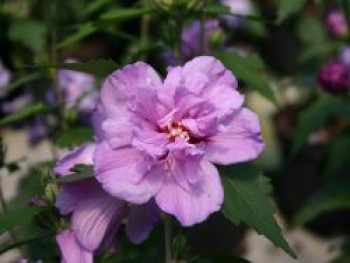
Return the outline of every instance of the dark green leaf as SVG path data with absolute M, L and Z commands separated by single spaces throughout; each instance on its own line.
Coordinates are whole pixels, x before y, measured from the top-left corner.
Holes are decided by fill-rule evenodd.
M 232 13 L 229 7 L 225 5 L 217 4 L 212 4 L 207 6 L 206 6 L 203 11 L 203 12 L 208 14 L 211 15 L 230 15 Z
M 297 31 L 300 39 L 302 41 L 306 44 L 313 46 L 318 45 L 325 43 L 327 36 L 326 31 L 324 25 L 324 21 L 321 21 L 313 16 L 309 15 L 304 15 L 299 19 L 297 27 Z
M 14 211 L 8 213 L 4 215 L 1 215 L 0 220 L 0 235 L 14 227 L 27 223 L 32 220 L 33 217 L 43 211 L 44 208 L 41 207 L 27 206 Z
M 279 4 L 277 14 L 277 23 L 279 24 L 286 20 L 288 17 L 302 10 L 307 2 L 307 0 L 279 0 Z
M 271 187 L 267 179 L 263 177 L 258 169 L 252 166 L 245 164 L 223 169 L 223 181 L 225 197 L 222 211 L 227 218 L 236 225 L 242 222 L 246 223 L 254 229 L 260 234 L 264 235 L 276 245 L 280 247 L 292 257 L 296 259 L 296 256 L 285 240 L 278 225 L 275 221 L 273 207 L 269 200 L 268 194 L 271 190 Z
M 343 43 L 335 41 L 331 41 L 329 42 L 319 43 L 319 44 L 311 46 L 300 54 L 299 60 L 301 63 L 306 62 L 310 60 L 320 56 L 322 57 L 326 57 L 326 58 L 330 56 L 338 50 L 343 44 Z
M 36 104 L 30 105 L 26 107 L 24 107 L 21 111 L 15 112 L 1 119 L 0 120 L 0 126 L 2 126 L 14 123 L 15 122 L 20 121 L 27 118 L 31 117 L 39 113 L 42 113 L 51 111 L 52 109 L 46 106 L 42 103 L 38 103 Z
M 74 44 L 78 42 L 84 38 L 96 32 L 98 29 L 97 25 L 94 23 L 90 22 L 86 24 L 81 26 L 78 31 L 70 35 L 58 44 L 58 46 L 59 48 L 63 48 Z
M 55 141 L 56 145 L 62 148 L 68 148 L 80 145 L 87 141 L 92 141 L 93 139 L 93 133 L 92 129 L 86 128 L 81 128 L 74 128 L 66 130 L 59 135 Z
M 324 213 L 334 211 L 340 209 L 350 209 L 350 180 L 343 180 L 331 184 L 322 189 L 314 195 L 311 198 L 301 210 L 297 214 L 294 219 L 294 224 L 301 225 L 307 223 L 318 216 Z
M 28 83 L 36 80 L 42 77 L 43 76 L 42 73 L 34 72 L 36 73 L 27 74 L 9 84 L 7 87 L 8 92 L 12 92 L 18 89 L 19 88 L 24 87 L 22 86 Z
M 123 9 L 119 8 L 120 9 L 114 9 L 109 11 L 101 16 L 99 22 L 117 22 L 126 20 L 141 16 L 148 13 L 152 12 L 152 10 L 150 9 L 140 9 L 142 8 L 137 9 L 127 8 Z
M 51 233 L 53 234 L 48 234 L 35 237 L 28 238 L 11 244 L 9 245 L 0 246 L 0 255 L 7 252 L 8 251 L 12 249 L 17 248 L 21 246 L 23 246 L 31 243 L 36 242 L 40 240 L 46 239 L 55 235 L 55 233 Z
M 296 154 L 302 147 L 307 141 L 310 134 L 320 129 L 332 115 L 346 114 L 349 110 L 350 104 L 343 101 L 339 98 L 331 96 L 323 96 L 308 108 L 301 113 L 297 124 L 296 133 L 294 143 L 292 150 L 292 154 Z
M 46 35 L 47 31 L 44 23 L 34 20 L 20 20 L 11 24 L 9 31 L 9 36 L 11 40 L 19 43 L 28 48 L 34 52 L 40 52 L 44 50 L 46 39 Z
M 255 55 L 253 59 L 246 57 L 242 57 L 235 53 L 231 52 L 216 52 L 215 55 L 217 58 L 221 60 L 226 67 L 233 71 L 234 75 L 239 79 L 244 81 L 246 83 L 247 87 L 256 91 L 269 100 L 276 103 L 276 99 L 274 94 L 270 87 L 269 82 L 267 78 L 261 71 L 262 61 L 257 59 Z M 259 67 L 255 67 L 257 62 L 259 62 Z
M 338 171 L 343 166 L 347 163 L 350 162 L 350 156 L 349 152 L 350 146 L 350 137 L 345 135 L 340 135 L 342 136 L 337 136 L 330 146 L 329 155 L 326 164 L 326 174 L 332 174 Z
M 112 60 L 110 59 L 106 60 L 102 59 L 97 59 L 95 60 L 90 60 L 86 62 L 76 63 L 61 63 L 56 65 L 42 66 L 45 67 L 54 67 L 58 68 L 71 70 L 83 72 L 94 75 L 97 77 L 101 77 L 104 78 L 114 71 L 118 69 L 118 65 Z
M 95 175 L 94 174 L 93 166 L 85 165 L 79 165 L 81 164 L 77 165 L 73 168 L 71 169 L 74 173 L 74 174 L 67 176 L 59 177 L 57 180 L 57 182 L 62 183 L 70 183 L 91 178 Z
M 113 1 L 111 0 L 96 0 L 94 1 L 93 1 L 87 5 L 86 9 L 84 9 L 83 14 L 85 16 L 87 16 L 97 11 L 103 7 Z

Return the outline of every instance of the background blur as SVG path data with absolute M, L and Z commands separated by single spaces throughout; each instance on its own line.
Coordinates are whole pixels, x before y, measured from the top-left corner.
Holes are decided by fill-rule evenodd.
M 188 239 L 194 249 L 200 251 L 219 251 L 236 254 L 256 263 L 270 263 L 299 262 L 303 263 L 350 262 L 350 247 L 347 241 L 350 235 L 350 159 L 349 106 L 350 80 L 342 92 L 338 86 L 320 81 L 320 75 L 334 79 L 339 72 L 322 73 L 321 69 L 331 61 L 345 61 L 343 52 L 350 38 L 347 29 L 337 33 L 329 24 L 329 17 L 332 11 L 344 12 L 344 1 L 321 0 L 307 1 L 296 12 L 279 24 L 275 23 L 279 0 L 242 1 L 246 3 L 245 8 L 233 10 L 237 15 L 234 22 L 225 15 L 207 15 L 206 20 L 217 19 L 218 25 L 215 30 L 209 32 L 207 54 L 229 50 L 242 59 L 241 72 L 237 71 L 241 89 L 246 95 L 248 105 L 259 115 L 266 145 L 266 150 L 256 163 L 271 180 L 274 190 L 272 199 L 276 207 L 279 222 L 283 225 L 286 238 L 299 256 L 298 260 L 293 260 L 281 250 L 273 246 L 266 238 L 255 233 L 244 225 L 233 226 L 218 212 L 202 225 L 191 228 L 188 232 Z M 56 118 L 60 113 L 59 97 L 55 94 L 59 69 L 47 66 L 69 61 L 82 62 L 101 59 L 112 59 L 118 66 L 141 60 L 146 61 L 163 73 L 171 61 L 172 37 L 166 26 L 166 15 L 129 17 L 111 22 L 101 19 L 109 10 L 144 5 L 138 1 L 104 0 L 61 0 L 57 1 L 35 0 L 2 0 L 0 4 L 0 134 L 6 152 L 0 173 L 0 185 L 9 211 L 27 202 L 39 186 L 38 174 L 56 158 L 85 140 L 92 138 L 89 117 L 91 112 L 81 98 L 65 113 L 66 130 L 62 134 Z M 26 253 L 32 259 L 42 258 L 46 262 L 53 262 L 47 254 L 56 249 L 50 242 L 39 240 L 30 244 Z M 0 255 L 0 263 L 15 262 L 19 255 L 18 248 Z M 0 235 L 0 249 L 7 244 L 11 234 Z M 95 77 L 92 85 L 95 92 L 100 86 L 103 78 Z M 185 20 L 186 27 L 190 27 L 196 18 Z M 91 85 L 78 78 L 76 85 Z M 36 231 L 27 227 L 17 232 Z M 51 111 L 47 105 L 56 109 Z

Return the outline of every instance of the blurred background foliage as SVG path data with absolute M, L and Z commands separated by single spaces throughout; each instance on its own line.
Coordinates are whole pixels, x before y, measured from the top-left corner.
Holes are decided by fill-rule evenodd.
M 202 53 L 214 55 L 233 71 L 240 82 L 240 90 L 246 94 L 248 104 L 260 117 L 266 149 L 256 164 L 271 181 L 274 189 L 273 199 L 288 228 L 303 227 L 316 234 L 328 238 L 341 236 L 344 241 L 343 252 L 334 262 L 350 262 L 349 238 L 350 234 L 350 153 L 350 132 L 349 128 L 350 108 L 350 83 L 342 92 L 331 90 L 318 81 L 320 70 L 328 61 L 339 60 L 340 52 L 349 45 L 350 35 L 348 31 L 341 35 L 334 35 L 327 26 L 327 18 L 332 10 L 342 10 L 349 22 L 349 1 L 315 0 L 278 0 L 250 1 L 253 7 L 251 13 L 233 15 L 240 25 L 231 25 L 226 19 L 231 11 L 219 2 L 213 1 L 184 1 L 190 6 L 183 14 L 183 26 L 188 27 L 195 21 L 217 19 L 219 24 L 218 30 L 210 33 L 209 45 Z M 29 128 L 28 139 L 33 146 L 45 139 L 52 142 L 52 157 L 44 163 L 32 165 L 19 185 L 16 197 L 5 206 L 11 211 L 28 204 L 28 200 L 42 194 L 49 197 L 55 186 L 54 177 L 50 169 L 60 149 L 70 149 L 94 137 L 89 120 L 77 105 L 67 109 L 57 93 L 57 71 L 64 69 L 76 70 L 94 75 L 94 89 L 98 89 L 104 78 L 115 69 L 139 60 L 147 61 L 163 74 L 170 61 L 166 56 L 174 50 L 177 37 L 175 23 L 179 15 L 165 3 L 172 1 L 62 0 L 2 0 L 0 4 L 0 56 L 3 66 L 11 72 L 11 79 L 5 87 L 0 87 L 0 125 L 2 130 Z M 232 252 L 239 253 L 246 226 L 232 226 L 224 216 L 217 214 L 202 225 L 180 231 L 173 241 L 174 251 L 180 256 L 195 255 L 191 262 L 246 262 L 232 257 Z M 12 230 L 18 243 L 6 243 L 0 247 L 0 254 L 19 245 L 30 260 L 41 259 L 45 262 L 54 262 L 58 260 L 58 250 L 52 239 L 57 227 L 46 222 L 61 221 L 55 211 L 37 208 L 26 211 L 23 222 L 17 221 L 22 215 L 16 217 L 16 225 L 22 225 Z M 117 249 L 121 253 L 102 254 L 98 262 L 156 262 L 160 259 L 157 251 L 162 248 L 161 228 L 153 232 L 149 241 L 139 247 L 133 247 L 122 237 Z M 23 160 L 7 160 L 4 146 L 0 164 L 10 175 L 18 171 Z M 249 175 L 249 168 L 231 167 L 221 170 L 234 178 Z M 50 105 L 47 98 L 50 91 L 56 92 L 56 102 Z M 69 58 L 74 58 L 76 63 L 64 63 Z M 206 254 L 202 260 L 199 252 Z M 218 255 L 219 251 L 229 256 Z M 226 215 L 233 211 L 223 211 Z

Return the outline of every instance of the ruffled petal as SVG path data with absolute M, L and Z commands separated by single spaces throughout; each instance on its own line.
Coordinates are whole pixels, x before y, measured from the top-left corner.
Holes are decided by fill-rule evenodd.
M 59 246 L 61 253 L 61 263 L 93 263 L 93 253 L 86 250 L 79 245 L 77 241 L 73 232 L 73 231 L 69 230 L 65 230 L 56 236 L 56 240 Z
M 245 108 L 242 109 L 242 110 L 236 113 L 230 121 L 227 126 L 223 127 L 220 132 L 208 139 L 206 150 L 206 157 L 212 162 L 225 165 L 252 160 L 258 156 L 264 150 L 264 143 L 261 136 L 261 131 L 258 118 L 255 113 Z
M 82 146 L 78 147 L 59 160 L 56 164 L 55 168 L 54 169 L 55 173 L 61 176 L 65 176 L 70 174 L 73 172 L 69 171 L 76 165 L 79 164 L 92 165 L 93 163 L 92 159 L 94 148 L 95 150 L 95 144 L 91 143 L 87 143 Z
M 113 196 L 133 203 L 140 204 L 146 203 L 154 194 L 158 192 L 164 179 L 163 170 L 164 168 L 160 165 L 152 167 L 151 160 L 147 159 L 145 155 L 140 151 L 136 149 L 127 147 L 114 150 L 106 143 L 104 142 L 97 145 L 94 158 L 96 177 L 104 189 Z
M 204 179 L 199 183 L 191 186 L 191 188 L 187 190 L 180 185 L 173 177 L 170 177 L 155 198 L 156 202 L 161 209 L 166 212 L 175 216 L 183 226 L 190 226 L 203 221 L 211 214 L 217 211 L 219 211 L 223 202 L 223 190 L 217 169 L 210 163 L 204 160 L 200 164 L 200 168 L 195 170 L 202 173 L 200 176 Z M 195 169 L 191 169 L 193 173 Z M 191 176 L 187 175 L 188 179 Z
M 139 244 L 145 241 L 148 237 L 150 233 L 153 228 L 160 220 L 160 211 L 153 199 L 145 204 L 141 205 L 135 205 L 131 206 L 129 211 L 127 224 L 126 227 L 126 233 L 129 239 L 135 244 Z

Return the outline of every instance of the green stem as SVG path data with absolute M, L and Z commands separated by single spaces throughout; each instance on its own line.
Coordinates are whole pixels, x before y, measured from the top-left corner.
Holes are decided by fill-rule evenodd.
M 164 219 L 165 229 L 165 262 L 168 263 L 172 263 L 171 246 L 171 222 L 169 217 L 167 217 Z

